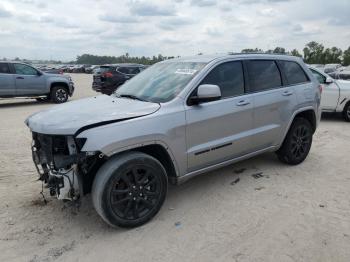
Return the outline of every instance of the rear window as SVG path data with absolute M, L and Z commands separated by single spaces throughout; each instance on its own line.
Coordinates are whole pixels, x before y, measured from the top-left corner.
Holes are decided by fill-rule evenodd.
M 252 60 L 247 63 L 247 67 L 249 79 L 250 88 L 252 92 L 256 92 L 271 89 L 278 88 L 282 86 L 282 82 L 280 73 L 275 61 L 271 60 Z
M 279 65 L 280 64 L 285 75 L 288 83 L 289 85 L 293 85 L 307 82 L 309 80 L 306 75 L 304 71 L 298 63 L 290 61 L 279 61 Z
M 105 73 L 106 72 L 114 70 L 113 69 L 113 67 L 109 66 L 100 66 L 100 67 L 97 71 L 101 73 Z
M 9 65 L 6 63 L 0 63 L 0 73 L 5 74 L 10 74 L 10 72 Z
M 138 74 L 140 71 L 138 67 L 120 67 L 119 66 L 118 71 L 124 74 Z

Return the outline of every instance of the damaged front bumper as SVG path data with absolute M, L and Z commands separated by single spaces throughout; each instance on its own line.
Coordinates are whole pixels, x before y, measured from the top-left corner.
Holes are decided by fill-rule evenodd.
M 85 141 L 83 140 L 77 141 L 71 136 L 63 136 L 45 135 L 33 132 L 32 153 L 34 163 L 39 175 L 39 179 L 45 183 L 49 189 L 52 196 L 56 195 L 58 199 L 67 200 L 77 200 L 83 192 L 81 177 L 78 164 L 86 159 L 87 155 L 86 153 L 80 153 L 79 151 Z

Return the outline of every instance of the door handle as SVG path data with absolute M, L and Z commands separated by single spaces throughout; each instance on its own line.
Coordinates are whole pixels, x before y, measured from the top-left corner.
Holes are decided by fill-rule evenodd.
M 293 94 L 293 92 L 291 91 L 286 91 L 281 94 L 284 96 L 289 96 Z
M 245 100 L 242 100 L 240 101 L 235 105 L 240 106 L 244 106 L 250 104 L 250 102 Z
M 16 79 L 25 79 L 22 77 L 16 77 Z

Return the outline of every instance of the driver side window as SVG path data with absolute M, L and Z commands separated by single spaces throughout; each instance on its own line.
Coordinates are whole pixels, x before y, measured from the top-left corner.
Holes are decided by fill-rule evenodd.
M 27 65 L 21 64 L 14 64 L 14 69 L 15 67 L 16 74 L 25 75 L 37 75 L 37 70 L 36 70 L 33 68 Z
M 326 80 L 326 77 L 316 71 L 315 72 L 312 68 L 311 70 L 312 74 L 316 77 L 319 82 L 319 83 L 324 84 Z
M 221 64 L 217 66 L 202 80 L 201 84 L 210 84 L 219 86 L 222 94 L 222 98 L 226 98 L 244 94 L 244 79 L 242 63 L 239 61 L 235 61 L 233 62 L 228 62 Z

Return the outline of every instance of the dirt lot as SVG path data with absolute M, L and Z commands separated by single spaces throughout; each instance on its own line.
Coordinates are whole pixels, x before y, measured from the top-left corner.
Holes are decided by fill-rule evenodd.
M 80 208 L 51 198 L 46 194 L 48 201 L 46 206 L 40 193 L 41 186 L 31 159 L 30 145 L 32 137 L 23 122 L 28 115 L 53 105 L 46 103 L 38 103 L 31 100 L 0 100 L 0 113 L 0 261 L 154 261 L 350 261 L 350 174 L 349 170 L 350 124 L 343 122 L 341 118 L 332 115 L 324 117 L 314 138 L 314 142 L 310 155 L 304 163 L 298 166 L 291 167 L 281 164 L 273 154 L 267 154 L 196 178 L 181 186 L 171 187 L 166 202 L 159 214 L 149 223 L 139 228 L 130 230 L 109 228 L 98 216 L 93 208 L 89 197 L 85 198 Z M 73 75 L 76 85 L 75 99 L 96 94 L 91 89 L 91 75 Z

